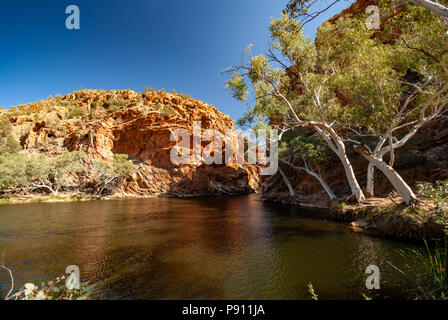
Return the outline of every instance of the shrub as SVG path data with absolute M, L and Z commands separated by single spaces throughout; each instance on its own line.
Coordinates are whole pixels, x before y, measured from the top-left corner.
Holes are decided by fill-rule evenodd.
M 0 154 L 7 153 L 14 153 L 18 152 L 21 148 L 20 143 L 14 137 L 12 131 L 12 127 L 10 122 L 7 116 L 3 114 L 0 114 Z
M 83 163 L 87 157 L 85 153 L 81 151 L 75 151 L 73 152 L 67 152 L 55 158 L 51 158 L 45 155 L 41 155 L 37 157 L 28 157 L 24 155 L 6 153 L 0 156 L 0 188 L 11 187 L 25 187 L 32 191 L 40 189 L 48 189 L 52 194 L 57 194 L 59 189 L 65 186 L 66 182 L 66 177 L 71 174 L 79 174 L 87 171 L 86 167 Z
M 438 242 L 435 243 L 436 245 L 434 249 L 430 249 L 427 242 L 425 240 L 425 249 L 419 248 L 407 249 L 398 251 L 401 256 L 407 259 L 410 263 L 404 266 L 412 271 L 415 271 L 415 266 L 422 266 L 423 268 L 417 276 L 415 286 L 410 288 L 410 293 L 418 299 L 422 299 L 426 300 L 430 299 L 435 300 L 448 300 L 448 278 L 446 274 L 448 241 L 444 241 L 444 245 L 442 248 L 438 246 Z
M 96 286 L 96 284 L 91 285 L 87 282 L 80 283 L 79 289 L 76 289 L 71 283 L 71 277 L 74 275 L 68 275 L 66 282 L 61 283 L 65 278 L 65 276 L 59 277 L 54 281 L 49 281 L 48 284 L 42 283 L 40 287 L 30 283 L 25 284 L 19 291 L 6 297 L 6 300 L 87 300 L 94 290 Z
M 69 119 L 72 119 L 84 116 L 86 113 L 87 115 L 87 109 L 86 109 L 82 107 L 72 106 L 68 108 L 68 115 Z
M 26 184 L 26 172 L 28 161 L 27 163 L 27 158 L 22 155 L 12 154 L 8 153 L 0 154 L 0 189 L 7 187 L 10 187 L 18 185 L 22 185 Z
M 175 111 L 173 107 L 169 105 L 166 105 L 161 103 L 157 103 L 155 107 L 155 109 L 159 111 L 162 116 L 165 117 L 171 116 L 175 114 Z
M 134 172 L 134 167 L 132 163 L 128 160 L 128 155 L 122 154 L 115 154 L 113 158 L 112 164 L 102 161 L 98 161 L 94 164 L 98 173 L 97 178 L 97 184 L 96 188 L 98 194 L 102 194 L 103 192 L 107 190 L 111 192 L 125 179 L 131 176 Z
M 148 86 L 144 88 L 143 92 L 144 94 L 146 93 L 150 93 L 155 92 L 155 88 L 154 90 L 151 86 L 148 85 Z
M 122 109 L 128 105 L 129 103 L 130 102 L 120 96 L 119 97 L 115 99 L 107 100 L 106 103 L 114 113 Z
M 443 181 L 439 181 L 434 184 L 427 183 L 418 185 L 419 194 L 423 197 L 429 199 L 433 200 L 436 204 L 438 208 L 439 212 L 438 219 L 438 223 L 442 224 L 445 228 L 445 231 L 448 235 L 448 180 Z

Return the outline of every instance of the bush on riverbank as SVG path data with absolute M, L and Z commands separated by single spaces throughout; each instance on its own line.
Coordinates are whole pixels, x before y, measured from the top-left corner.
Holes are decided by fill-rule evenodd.
M 444 226 L 446 234 L 448 231 L 448 180 L 444 181 L 439 181 L 434 184 L 428 183 L 419 185 L 419 191 L 422 196 L 435 202 L 438 212 L 438 223 Z
M 383 235 L 398 238 L 418 240 L 427 239 L 444 239 L 445 235 L 444 226 L 439 223 L 439 212 L 436 205 L 431 200 L 423 200 L 414 206 L 408 206 L 403 203 L 395 202 L 391 200 L 383 199 L 383 203 L 370 206 L 348 205 L 342 205 L 334 206 L 331 213 L 333 217 L 339 220 L 350 222 L 358 220 L 362 220 L 366 222 L 369 229 L 373 229 Z
M 437 240 L 433 249 L 430 248 L 428 242 L 425 240 L 425 248 L 418 248 L 399 250 L 399 254 L 410 262 L 404 266 L 407 269 L 413 270 L 416 265 L 424 267 L 423 268 L 422 272 L 417 275 L 414 286 L 407 289 L 411 298 L 422 300 L 448 300 L 448 278 L 446 272 L 448 261 L 447 251 L 448 247 L 448 243 L 445 239 L 441 247 Z
M 72 194 L 76 192 L 80 192 L 88 194 L 111 194 L 123 180 L 129 177 L 134 171 L 133 164 L 129 161 L 127 155 L 115 154 L 111 163 L 107 163 L 103 161 L 89 159 L 86 153 L 82 151 L 67 152 L 68 151 L 56 156 L 49 156 L 45 154 L 35 155 L 16 154 L 6 153 L 0 155 L 0 191 L 7 195 L 16 194 L 28 194 L 49 192 L 56 198 L 61 191 Z M 0 202 L 6 202 L 12 197 L 4 197 Z

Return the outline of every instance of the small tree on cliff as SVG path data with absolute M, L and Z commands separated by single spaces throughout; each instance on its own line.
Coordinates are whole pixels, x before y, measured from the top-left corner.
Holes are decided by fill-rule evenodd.
M 123 182 L 123 180 L 131 176 L 134 172 L 134 167 L 132 163 L 128 160 L 128 155 L 122 154 L 114 154 L 112 163 L 110 164 L 104 161 L 97 161 L 95 164 L 98 174 L 96 179 L 97 183 L 96 189 L 98 194 L 103 194 L 105 190 L 111 191 Z
M 356 177 L 350 160 L 347 155 L 345 142 L 337 122 L 342 106 L 338 100 L 335 92 L 331 90 L 330 81 L 335 75 L 334 68 L 331 61 L 320 61 L 316 44 L 302 34 L 300 23 L 283 14 L 281 18 L 273 20 L 270 27 L 271 35 L 274 42 L 270 45 L 268 55 L 252 56 L 249 47 L 247 51 L 250 59 L 247 64 L 232 67 L 228 70 L 233 73 L 232 77 L 225 86 L 233 91 L 233 97 L 246 102 L 250 83 L 256 103 L 250 107 L 245 117 L 248 122 L 256 118 L 265 118 L 267 122 L 284 130 L 289 128 L 306 127 L 311 128 L 317 132 L 341 161 L 353 196 L 359 201 L 363 201 L 365 197 Z

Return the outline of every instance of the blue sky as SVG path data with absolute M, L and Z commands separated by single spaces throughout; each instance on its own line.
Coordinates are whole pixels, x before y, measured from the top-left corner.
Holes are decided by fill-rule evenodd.
M 132 89 L 138 91 L 149 85 L 156 89 L 176 90 L 213 105 L 236 120 L 241 117 L 246 109 L 245 105 L 234 100 L 224 88 L 225 77 L 218 75 L 220 71 L 231 65 L 240 63 L 243 50 L 250 43 L 254 44 L 254 53 L 263 53 L 269 38 L 268 28 L 271 17 L 279 17 L 288 0 L 88 0 L 1 0 L 0 8 L 0 106 L 7 107 L 46 98 L 50 95 L 70 93 L 80 87 L 91 89 Z M 81 30 L 67 30 L 65 26 L 65 8 L 72 4 L 79 6 L 81 14 Z M 306 28 L 306 33 L 312 36 L 317 24 L 349 5 L 346 1 Z

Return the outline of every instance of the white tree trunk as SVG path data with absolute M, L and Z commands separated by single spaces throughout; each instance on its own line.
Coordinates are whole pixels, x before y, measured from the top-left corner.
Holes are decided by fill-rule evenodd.
M 365 197 L 363 192 L 358 182 L 353 169 L 352 165 L 345 152 L 338 154 L 338 155 L 344 167 L 346 175 L 348 181 L 353 195 L 355 195 L 358 202 L 364 201 Z
M 295 196 L 295 192 L 290 182 L 284 173 L 281 169 L 282 168 L 278 168 L 279 171 L 283 179 L 289 190 L 290 194 L 290 196 Z
M 417 198 L 412 190 L 409 186 L 395 170 L 385 162 L 381 159 L 368 154 L 364 152 L 360 152 L 363 157 L 365 158 L 383 173 L 393 185 L 395 189 L 406 204 L 411 204 L 417 202 Z
M 374 197 L 374 193 L 375 173 L 375 167 L 372 162 L 371 164 L 370 161 L 368 166 L 367 173 L 367 179 L 366 192 L 369 198 L 370 198 Z M 385 153 L 380 153 L 381 150 L 387 138 L 384 136 L 382 136 L 376 146 L 374 152 L 374 156 L 382 160 Z M 393 139 L 389 139 L 390 143 Z M 390 147 L 389 150 L 391 149 Z
M 369 163 L 367 171 L 367 178 L 366 191 L 367 197 L 371 198 L 374 197 L 374 184 L 375 180 L 374 178 L 375 172 L 375 168 L 373 164 L 371 163 Z
M 46 189 L 50 191 L 54 196 L 58 195 L 58 190 L 57 188 L 55 189 L 50 186 L 47 184 L 41 179 L 39 179 L 39 180 L 41 184 L 39 185 L 33 183 L 30 189 L 30 191 L 34 191 L 36 189 Z
M 338 136 L 330 126 L 326 128 L 315 128 L 318 133 L 322 136 L 329 146 L 332 151 L 335 152 L 339 159 L 340 159 L 345 171 L 346 177 L 348 181 L 352 194 L 352 195 L 356 196 L 357 201 L 361 202 L 365 200 L 364 194 L 358 182 L 349 158 L 347 157 L 345 145 L 341 137 Z
M 280 160 L 293 168 L 304 171 L 310 175 L 316 178 L 320 183 L 322 187 L 330 198 L 331 200 L 336 199 L 336 197 L 329 186 L 327 184 L 323 178 L 317 173 L 310 169 L 309 166 L 305 160 L 305 167 L 296 166 L 282 159 L 280 159 Z
M 304 168 L 302 169 L 310 175 L 316 178 L 320 183 L 323 188 L 326 192 L 328 196 L 329 196 L 331 200 L 335 199 L 336 197 L 330 188 L 326 183 L 322 177 L 318 174 L 311 170 Z

